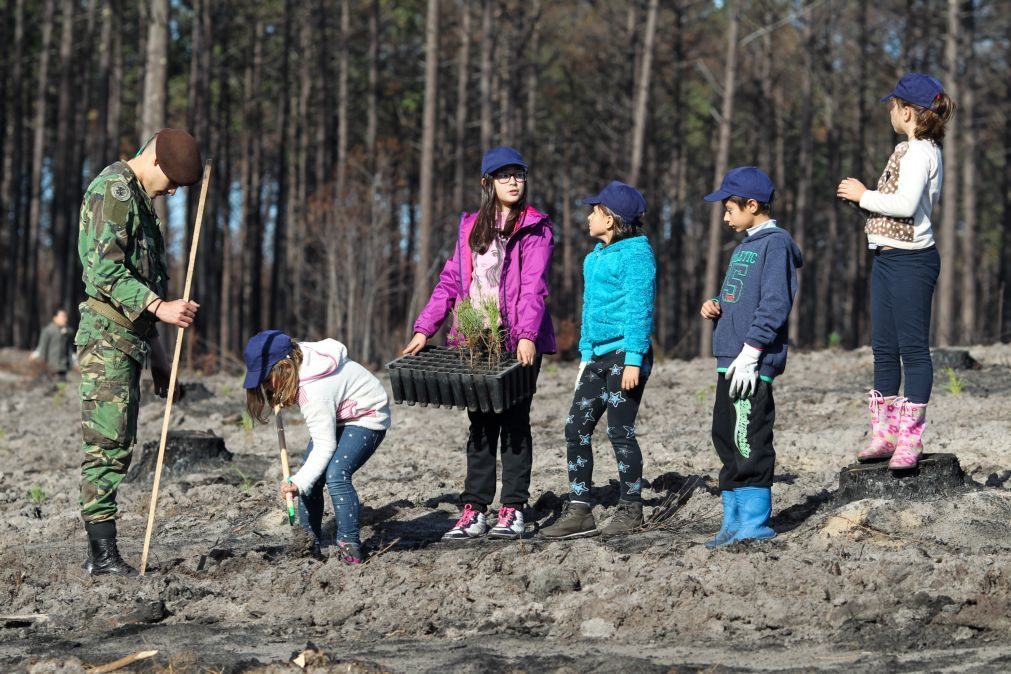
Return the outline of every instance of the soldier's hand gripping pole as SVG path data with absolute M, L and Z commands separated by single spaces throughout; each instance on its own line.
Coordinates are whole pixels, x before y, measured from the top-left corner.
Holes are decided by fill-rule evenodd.
M 179 327 L 177 333 L 168 388 L 168 392 L 159 445 L 142 554 L 139 572 L 142 577 L 145 573 L 154 523 L 158 494 L 170 419 L 185 328 Z M 209 157 L 205 162 L 198 205 L 182 299 L 189 302 L 194 269 L 211 170 L 212 161 Z
M 290 472 L 283 421 L 281 414 L 281 409 L 279 405 L 275 405 L 274 409 L 279 448 L 283 479 L 287 483 L 290 477 Z M 295 512 L 294 499 L 291 493 L 285 493 L 285 499 L 289 523 L 292 526 L 295 521 Z

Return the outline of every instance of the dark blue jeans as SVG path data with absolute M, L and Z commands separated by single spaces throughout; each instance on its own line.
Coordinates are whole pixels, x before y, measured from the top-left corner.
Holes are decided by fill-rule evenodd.
M 323 494 L 324 484 L 330 495 L 336 519 L 336 538 L 356 544 L 360 543 L 359 526 L 359 499 L 351 479 L 353 474 L 371 457 L 384 438 L 387 431 L 378 431 L 356 426 L 338 426 L 337 431 L 337 447 L 323 475 L 314 485 L 309 493 L 300 495 L 299 504 L 299 518 L 301 525 L 313 533 L 318 544 L 322 541 L 321 527 L 324 509 Z M 311 439 L 306 452 L 306 458 L 312 451 L 313 447 Z
M 939 256 L 935 246 L 925 250 L 876 250 L 871 275 L 872 348 L 874 357 L 874 387 L 885 396 L 898 395 L 903 369 L 905 372 L 905 396 L 913 403 L 924 404 L 929 401 L 933 380 L 933 371 L 929 345 L 932 300 L 940 266 Z

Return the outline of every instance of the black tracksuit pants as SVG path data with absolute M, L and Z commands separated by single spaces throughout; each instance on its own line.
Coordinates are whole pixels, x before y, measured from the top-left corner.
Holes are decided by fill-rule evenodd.
M 718 377 L 712 424 L 712 439 L 723 465 L 719 477 L 719 490 L 731 490 L 741 487 L 772 487 L 775 464 L 775 451 L 773 445 L 773 428 L 775 417 L 775 408 L 772 383 L 759 379 L 756 391 L 746 399 L 732 400 L 729 395 L 730 383 L 721 372 Z
M 531 397 L 507 409 L 501 414 L 493 412 L 468 412 L 470 424 L 466 453 L 467 457 L 467 473 L 463 492 L 460 497 L 460 503 L 469 503 L 477 510 L 485 512 L 494 499 L 497 483 L 497 464 L 499 444 L 501 439 L 502 485 L 500 500 L 502 505 L 519 508 L 523 507 L 528 500 L 532 465 L 532 434 L 530 424 Z M 532 366 L 536 369 L 535 380 L 541 365 L 541 358 L 539 354 Z

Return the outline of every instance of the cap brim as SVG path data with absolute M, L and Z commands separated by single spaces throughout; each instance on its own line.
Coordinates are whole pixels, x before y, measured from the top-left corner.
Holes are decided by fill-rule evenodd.
M 517 166 L 521 167 L 524 171 L 528 171 L 529 169 L 527 164 L 523 162 L 517 162 L 512 161 L 504 163 L 491 167 L 485 171 L 485 175 L 486 174 L 490 175 L 503 168 L 509 166 Z
M 728 198 L 733 195 L 729 193 L 722 190 L 718 190 L 703 197 L 704 200 L 710 202 L 722 201 Z
M 879 100 L 879 102 L 886 102 L 895 97 L 897 95 L 893 92 L 892 92 L 887 95 Z
M 604 202 L 598 196 L 593 196 L 582 199 L 579 203 L 583 205 L 596 205 Z
M 248 370 L 243 385 L 244 389 L 254 389 L 262 382 L 261 371 L 259 370 Z

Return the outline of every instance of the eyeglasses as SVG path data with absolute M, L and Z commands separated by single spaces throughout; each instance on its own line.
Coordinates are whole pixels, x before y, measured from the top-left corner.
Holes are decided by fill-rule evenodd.
M 517 183 L 525 183 L 527 179 L 527 171 L 516 171 L 514 172 L 498 172 L 493 175 L 496 181 L 502 184 L 507 184 L 514 177 Z

